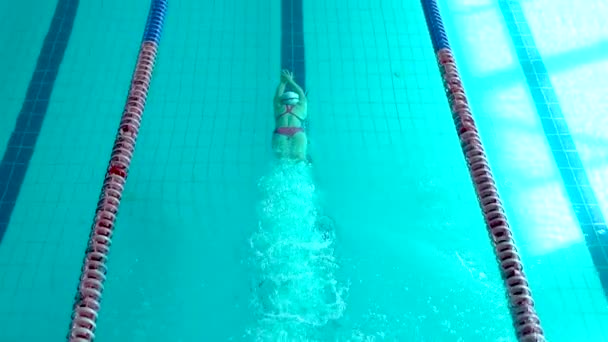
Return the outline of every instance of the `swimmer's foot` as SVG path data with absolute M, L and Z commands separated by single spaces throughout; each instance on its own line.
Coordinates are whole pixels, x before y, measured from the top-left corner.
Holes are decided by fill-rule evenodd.
M 300 157 L 292 159 L 296 163 L 303 163 L 308 165 L 312 165 L 313 161 L 309 154 L 305 156 L 307 157 L 304 158 Z
M 311 156 L 308 154 L 306 156 L 306 160 L 309 164 L 313 164 L 313 160 Z
M 333 240 L 335 233 L 335 222 L 330 216 L 320 215 L 317 219 L 315 224 L 316 228 L 321 235 L 324 240 L 329 241 Z

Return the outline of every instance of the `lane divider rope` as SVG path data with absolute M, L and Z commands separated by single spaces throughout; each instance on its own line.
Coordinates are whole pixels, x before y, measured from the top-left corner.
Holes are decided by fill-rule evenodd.
M 444 27 L 436 0 L 422 0 L 422 4 L 446 93 L 462 148 L 474 186 L 476 194 L 482 210 L 488 232 L 492 242 L 508 297 L 510 311 L 517 338 L 522 342 L 545 342 L 545 336 L 540 324 L 540 320 L 535 310 L 534 303 L 527 279 L 523 269 L 523 265 L 513 238 L 513 234 L 504 211 L 492 173 L 476 126 Z
M 74 305 L 68 338 L 69 342 L 86 342 L 94 340 L 96 326 L 107 269 L 107 262 L 117 215 L 121 199 L 135 147 L 137 137 L 141 123 L 157 53 L 167 7 L 167 0 L 153 0 L 151 6 L 146 25 L 143 41 L 141 46 L 126 103 L 122 116 L 99 199 L 86 251 Z

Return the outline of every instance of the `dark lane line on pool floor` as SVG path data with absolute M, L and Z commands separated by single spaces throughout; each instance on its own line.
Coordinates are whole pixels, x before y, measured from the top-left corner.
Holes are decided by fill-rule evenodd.
M 544 62 L 539 52 L 521 6 L 518 0 L 500 0 L 499 5 L 523 71 L 548 143 L 566 189 L 568 197 L 581 229 L 604 291 L 608 298 L 608 232 L 606 222 L 599 205 L 572 137 Z
M 302 88 L 307 93 L 306 82 L 305 49 L 303 27 L 303 0 L 281 0 L 281 69 L 288 69 L 294 73 L 294 79 Z M 304 129 L 309 132 L 310 127 L 308 117 L 303 122 Z M 312 160 L 309 154 L 308 156 L 310 162 Z M 308 143 L 310 143 L 310 137 L 308 137 Z
M 40 51 L 35 69 L 28 86 L 25 98 L 0 164 L 0 244 L 6 232 L 40 132 L 49 104 L 54 85 L 72 30 L 79 2 L 78 0 L 59 0 L 57 5 L 49 28 Z
M 282 69 L 288 69 L 294 72 L 295 80 L 303 89 L 306 89 L 306 83 L 305 52 L 303 28 L 303 7 L 302 0 L 282 0 L 281 12 L 281 65 Z

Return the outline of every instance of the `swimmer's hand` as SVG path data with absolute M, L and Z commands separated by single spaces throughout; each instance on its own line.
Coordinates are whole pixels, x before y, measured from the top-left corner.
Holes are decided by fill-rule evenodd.
M 289 83 L 293 82 L 293 73 L 286 69 L 285 69 L 281 71 L 281 81 L 284 82 Z

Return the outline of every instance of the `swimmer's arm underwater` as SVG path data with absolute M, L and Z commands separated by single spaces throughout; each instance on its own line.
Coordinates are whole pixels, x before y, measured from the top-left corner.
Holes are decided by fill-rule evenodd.
M 280 97 L 285 91 L 285 90 L 287 82 L 282 76 L 280 83 L 277 87 L 274 100 L 275 105 L 280 105 L 281 103 Z
M 307 100 L 306 95 L 304 91 L 295 81 L 292 75 L 287 81 L 294 89 L 294 91 L 298 94 L 299 98 L 299 104 L 304 105 L 306 104 Z

